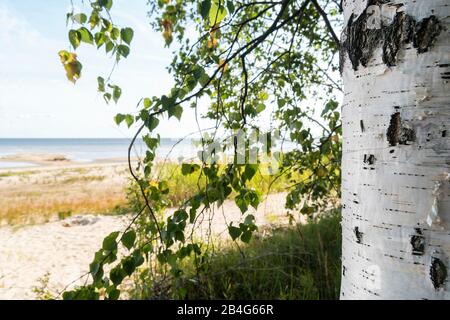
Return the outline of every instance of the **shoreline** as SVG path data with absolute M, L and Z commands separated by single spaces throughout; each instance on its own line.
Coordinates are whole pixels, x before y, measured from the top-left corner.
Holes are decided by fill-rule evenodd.
M 99 159 L 95 159 L 87 161 L 74 160 L 69 158 L 64 154 L 42 153 L 18 153 L 20 154 L 9 155 L 0 157 L 0 172 L 5 171 L 19 171 L 49 168 L 60 168 L 71 167 L 104 165 L 117 164 L 122 164 L 127 162 L 127 157 L 119 157 Z M 17 163 L 17 166 L 12 166 L 2 167 L 1 163 Z M 137 157 L 133 157 L 131 161 L 136 161 Z M 28 165 L 19 165 L 21 164 L 30 164 Z

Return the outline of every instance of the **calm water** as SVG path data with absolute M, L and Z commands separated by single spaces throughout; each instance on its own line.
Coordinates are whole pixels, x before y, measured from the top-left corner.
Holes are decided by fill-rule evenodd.
M 97 160 L 116 158 L 123 158 L 127 157 L 128 147 L 131 139 L 0 139 L 0 158 L 6 156 L 21 154 L 39 153 L 54 154 L 62 154 L 72 160 L 82 162 L 89 162 Z M 188 157 L 193 157 L 196 153 L 191 140 L 185 140 L 177 145 L 170 154 L 169 158 L 176 159 L 181 156 Z M 169 153 L 173 145 L 177 143 L 178 139 L 166 139 L 161 139 L 161 143 L 158 152 L 159 157 L 166 157 Z M 145 152 L 145 147 L 142 140 L 137 140 L 133 151 L 133 155 L 143 155 Z M 0 162 L 0 168 L 18 167 L 33 166 L 28 163 L 8 162 Z
M 67 158 L 79 162 L 90 162 L 98 160 L 117 158 L 126 158 L 130 139 L 99 139 L 0 139 L 0 158 L 13 155 L 22 154 L 54 154 L 63 155 Z M 197 153 L 200 149 L 195 146 L 193 139 L 186 139 L 180 142 L 179 139 L 162 138 L 156 155 L 160 158 L 168 158 L 172 160 L 187 159 L 198 159 Z M 35 165 L 26 162 L 0 161 L 0 168 L 30 167 Z M 132 156 L 137 156 L 144 157 L 146 148 L 142 140 L 137 140 L 134 147 Z M 294 145 L 286 144 L 282 150 L 287 151 L 294 148 Z

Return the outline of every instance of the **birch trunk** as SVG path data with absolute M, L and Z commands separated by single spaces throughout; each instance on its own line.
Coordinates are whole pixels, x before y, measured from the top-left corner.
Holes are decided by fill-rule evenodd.
M 450 282 L 448 277 L 450 262 L 450 36 L 450 0 L 343 0 L 345 27 L 342 35 L 341 70 L 344 79 L 345 95 L 342 112 L 344 140 L 342 165 L 343 245 L 341 299 L 450 299 Z

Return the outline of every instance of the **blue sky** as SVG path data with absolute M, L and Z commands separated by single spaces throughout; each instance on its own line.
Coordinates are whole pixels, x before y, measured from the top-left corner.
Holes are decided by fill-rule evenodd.
M 149 24 L 147 0 L 115 0 L 112 14 L 116 24 L 133 27 L 135 31 L 131 54 L 128 59 L 121 61 L 113 76 L 113 80 L 123 88 L 122 100 L 116 105 L 106 105 L 101 95 L 96 92 L 96 79 L 98 75 L 106 76 L 111 69 L 114 60 L 106 58 L 103 50 L 98 51 L 92 46 L 83 46 L 76 51 L 84 67 L 82 77 L 75 86 L 67 81 L 57 53 L 62 49 L 69 49 L 65 16 L 70 7 L 70 0 L 0 0 L 0 138 L 113 137 L 129 137 L 134 132 L 123 127 L 116 127 L 112 117 L 117 113 L 133 112 L 140 97 L 166 94 L 170 88 L 172 81 L 165 68 L 170 62 L 172 49 L 165 49 L 162 36 L 152 31 Z M 181 124 L 175 119 L 162 122 L 159 132 L 163 137 L 179 137 L 194 130 L 194 115 L 186 113 Z M 74 0 L 74 5 L 82 5 L 81 0 Z

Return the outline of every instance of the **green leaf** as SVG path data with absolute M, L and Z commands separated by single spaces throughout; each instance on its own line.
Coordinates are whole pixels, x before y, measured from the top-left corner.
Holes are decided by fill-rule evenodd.
M 164 94 L 161 98 L 161 104 L 163 108 L 163 109 L 168 110 L 174 105 L 175 101 L 175 99 L 174 98 L 170 98 L 165 95 Z
M 74 13 L 70 12 L 66 14 L 66 26 L 68 26 L 69 21 L 72 17 L 73 20 L 73 14 Z
M 227 8 L 230 14 L 233 14 L 235 10 L 235 7 L 233 1 L 229 0 L 227 2 Z
M 120 87 L 116 86 L 114 86 L 113 93 L 113 99 L 116 104 L 117 104 L 118 101 L 122 93 L 122 91 Z
M 103 97 L 107 104 L 108 103 L 109 103 L 112 97 L 113 96 L 109 93 L 105 93 L 103 96 Z
M 110 10 L 113 4 L 113 1 L 111 0 L 98 0 L 98 4 L 103 7 L 107 9 L 108 10 Z
M 134 263 L 137 268 L 145 262 L 144 258 L 141 253 L 140 250 L 137 250 L 133 252 Z
M 197 81 L 200 80 L 205 73 L 205 71 L 203 67 L 197 65 L 193 68 L 193 72 L 192 72 L 194 77 Z
M 117 125 L 119 125 L 125 120 L 126 116 L 127 115 L 121 114 L 120 113 L 118 114 L 114 117 L 114 121 L 115 121 Z
M 183 175 L 186 175 L 184 176 L 191 174 L 200 169 L 200 166 L 196 164 L 190 164 L 184 163 L 182 164 L 182 168 L 181 170 Z
M 98 91 L 100 92 L 104 92 L 105 90 L 105 85 L 104 78 L 99 76 L 97 79 L 98 85 Z
M 131 276 L 135 270 L 136 268 L 135 262 L 133 258 L 132 257 L 128 257 L 122 261 L 122 266 L 125 272 L 128 276 Z
M 123 41 L 129 45 L 130 45 L 132 40 L 134 36 L 134 32 L 133 29 L 129 28 L 124 28 L 122 29 L 121 30 L 121 37 Z
M 131 230 L 127 232 L 122 236 L 122 244 L 129 250 L 132 248 L 136 239 L 136 234 L 134 230 Z
M 133 123 L 134 123 L 134 117 L 131 115 L 127 114 L 125 118 L 126 123 L 128 128 L 130 128 Z
M 104 274 L 103 268 L 100 262 L 94 260 L 89 266 L 91 275 L 92 275 L 94 283 L 101 281 Z
M 251 239 L 252 235 L 252 232 L 250 231 L 246 231 L 244 232 L 243 232 L 240 238 L 244 243 L 249 243 Z
M 121 291 L 115 288 L 116 287 L 112 287 L 107 291 L 108 293 L 108 300 L 118 300 L 120 296 Z
M 100 22 L 100 18 L 98 13 L 97 11 L 93 11 L 89 19 L 89 22 L 91 30 L 95 28 L 99 23 Z
M 244 197 L 240 195 L 239 195 L 235 197 L 235 202 L 239 209 L 240 209 L 241 213 L 245 213 L 248 209 L 248 204 L 249 204 L 248 200 Z
M 70 30 L 69 33 L 69 40 L 73 48 L 75 49 L 80 45 L 81 37 L 81 33 L 75 30 Z
M 113 42 L 109 41 L 108 41 L 105 46 L 105 50 L 107 54 L 108 53 L 112 50 L 113 50 L 115 46 Z
M 158 139 L 160 138 L 152 138 L 148 135 L 144 135 L 146 136 L 143 136 L 143 140 L 145 144 L 146 144 L 149 149 L 154 150 L 158 145 L 160 140 Z
M 259 98 L 263 101 L 265 101 L 269 98 L 269 94 L 267 92 L 263 91 L 262 90 L 259 94 Z
M 81 13 L 73 15 L 72 19 L 76 22 L 80 24 L 82 24 L 86 23 L 87 19 L 87 17 L 84 13 Z
M 97 48 L 99 48 L 105 43 L 107 39 L 104 33 L 102 32 L 97 32 L 94 37 L 95 42 L 97 46 Z
M 254 215 L 251 215 L 251 214 L 247 216 L 244 221 L 244 224 L 249 225 L 255 224 L 254 223 L 255 219 Z
M 86 28 L 84 27 L 82 27 L 78 29 L 79 34 L 80 32 L 81 37 L 81 41 L 82 41 L 89 44 L 93 44 L 94 40 L 94 38 L 90 31 Z
M 202 87 L 205 87 L 210 81 L 210 76 L 205 72 L 198 80 Z
M 114 251 L 117 247 L 117 242 L 116 240 L 119 234 L 119 232 L 113 232 L 109 235 L 103 240 L 102 249 L 109 251 Z
M 233 226 L 229 226 L 228 229 L 230 235 L 232 239 L 232 240 L 236 240 L 242 233 L 242 230 L 239 228 Z
M 151 100 L 149 98 L 145 98 L 144 101 L 144 107 L 147 109 L 151 107 Z
M 226 17 L 227 13 L 227 11 L 224 6 L 216 4 L 217 3 L 212 3 L 211 6 L 209 13 L 210 26 L 212 27 L 218 24 Z
M 257 171 L 257 165 L 255 165 L 249 164 L 245 166 L 245 169 L 243 173 L 242 177 L 245 183 L 246 180 L 247 181 L 251 180 L 253 178 Z
M 120 30 L 117 28 L 113 28 L 110 33 L 111 37 L 111 39 L 116 40 L 119 38 L 120 34 Z
M 127 58 L 130 52 L 130 48 L 128 46 L 124 45 L 119 45 L 117 48 L 117 52 L 122 56 L 126 58 Z
M 206 20 L 208 17 L 211 7 L 211 0 L 203 0 L 201 3 L 200 8 L 200 12 L 202 17 Z
M 104 18 L 101 19 L 103 26 L 102 31 L 106 31 L 111 32 L 113 30 L 113 26 L 111 22 L 111 21 L 108 20 Z
M 175 116 L 178 120 L 180 120 L 183 112 L 183 108 L 179 105 L 172 106 L 174 107 L 169 108 L 168 113 L 170 119 L 171 116 Z
M 153 116 L 146 121 L 146 125 L 149 130 L 149 131 L 153 131 L 159 124 L 159 119 Z
M 126 276 L 126 272 L 119 266 L 117 266 L 111 270 L 110 273 L 110 278 L 114 285 L 116 286 L 120 284 Z
M 260 113 L 265 110 L 266 106 L 262 103 L 259 103 L 256 107 L 256 112 L 259 113 Z

